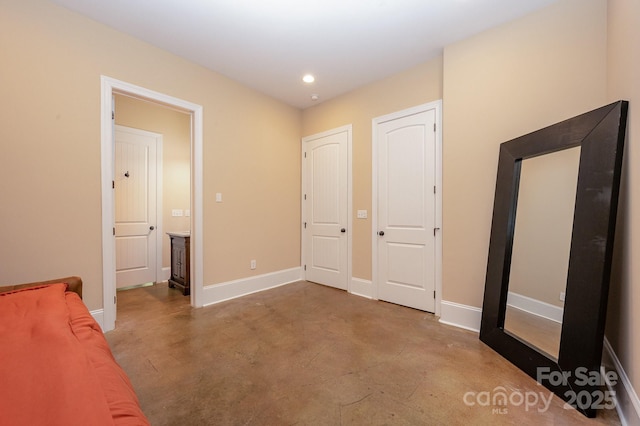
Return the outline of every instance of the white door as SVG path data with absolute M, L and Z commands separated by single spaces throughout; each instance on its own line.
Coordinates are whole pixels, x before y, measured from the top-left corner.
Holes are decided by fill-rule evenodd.
M 352 128 L 348 126 L 337 130 L 303 138 L 303 260 L 306 280 L 346 290 L 348 286 L 348 244 L 349 238 L 348 201 L 349 187 L 348 170 L 349 142 Z
M 436 114 L 434 108 L 386 120 L 378 119 L 375 123 L 374 142 L 377 153 L 377 224 L 373 223 L 376 231 L 377 257 L 374 261 L 377 268 L 378 299 L 430 312 L 435 312 L 436 202 L 435 190 L 436 186 Z
M 114 181 L 115 197 L 116 285 L 117 289 L 156 281 L 157 261 L 157 232 L 156 228 L 157 204 L 157 149 L 162 135 L 122 126 L 115 126 L 115 177 Z

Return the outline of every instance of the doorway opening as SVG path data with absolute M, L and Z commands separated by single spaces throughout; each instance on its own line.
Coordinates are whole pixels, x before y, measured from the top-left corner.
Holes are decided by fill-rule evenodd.
M 188 208 L 182 210 L 189 210 L 189 218 L 191 258 L 190 267 L 191 285 L 190 302 L 193 307 L 202 307 L 202 288 L 203 272 L 202 255 L 203 251 L 202 234 L 202 213 L 203 209 L 202 188 L 202 161 L 203 115 L 202 106 L 108 77 L 102 75 L 101 108 L 101 153 L 102 175 L 102 235 L 103 257 L 103 314 L 101 326 L 105 332 L 115 328 L 116 312 L 116 281 L 115 202 L 115 167 L 114 112 L 117 94 L 146 101 L 185 113 L 190 116 L 190 170 L 191 194 Z

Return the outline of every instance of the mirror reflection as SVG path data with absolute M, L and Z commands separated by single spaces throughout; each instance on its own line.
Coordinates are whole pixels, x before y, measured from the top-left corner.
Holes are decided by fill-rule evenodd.
M 505 331 L 556 360 L 558 356 L 573 223 L 580 155 L 580 146 L 523 160 L 521 166 L 507 304 L 504 327 Z

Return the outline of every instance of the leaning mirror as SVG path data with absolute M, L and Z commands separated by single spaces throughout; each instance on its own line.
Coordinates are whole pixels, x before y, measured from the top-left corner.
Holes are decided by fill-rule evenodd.
M 480 335 L 481 340 L 586 416 L 593 417 L 605 401 L 599 398 L 602 381 L 600 370 L 616 215 L 628 105 L 625 100 L 611 104 L 501 144 L 500 148 Z

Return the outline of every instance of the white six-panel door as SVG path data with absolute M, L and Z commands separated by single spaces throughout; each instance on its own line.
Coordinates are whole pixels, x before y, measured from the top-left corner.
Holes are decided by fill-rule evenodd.
M 156 155 L 161 135 L 122 126 L 115 126 L 115 177 L 114 181 L 115 197 L 115 234 L 116 256 L 116 287 L 121 288 L 156 281 L 157 265 L 157 236 L 156 207 L 157 172 Z
M 348 286 L 348 252 L 349 230 L 348 205 L 349 188 L 348 171 L 348 148 L 351 128 L 348 126 L 343 128 L 304 138 L 302 142 L 303 156 L 303 260 L 306 280 L 346 290 Z
M 374 260 L 374 266 L 377 270 L 377 295 L 379 299 L 430 312 L 435 312 L 436 260 L 436 126 L 435 108 L 418 112 L 413 111 L 389 119 L 381 118 L 374 122 L 374 146 L 377 156 L 377 223 L 373 223 L 377 256 Z

